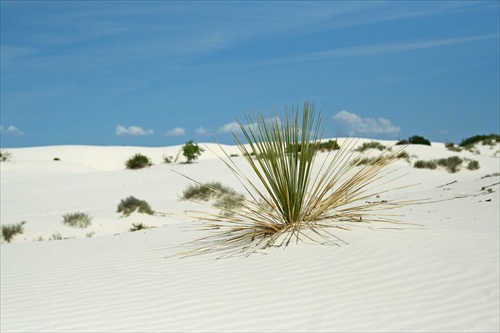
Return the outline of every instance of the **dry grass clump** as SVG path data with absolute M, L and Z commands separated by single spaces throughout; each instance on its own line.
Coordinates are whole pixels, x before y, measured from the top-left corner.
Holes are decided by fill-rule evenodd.
M 317 167 L 315 163 L 317 153 L 320 148 L 322 129 L 321 117 L 316 117 L 314 106 L 305 102 L 301 118 L 298 109 L 290 114 L 287 110 L 283 123 L 278 117 L 268 119 L 262 114 L 247 115 L 248 126 L 238 121 L 243 134 L 244 141 L 234 134 L 234 138 L 242 154 L 250 165 L 257 181 L 245 174 L 226 152 L 227 159 L 221 159 L 244 186 L 250 198 L 242 200 L 242 206 L 236 210 L 227 209 L 228 214 L 210 214 L 204 213 L 198 217 L 206 222 L 205 229 L 212 231 L 210 235 L 192 242 L 196 249 L 181 254 L 190 255 L 223 251 L 228 254 L 235 253 L 248 255 L 272 246 L 287 246 L 292 240 L 299 241 L 307 239 L 339 245 L 342 241 L 330 232 L 328 228 L 346 228 L 345 222 L 360 223 L 384 221 L 395 222 L 388 214 L 376 213 L 381 209 L 395 208 L 404 201 L 392 201 L 368 202 L 368 198 L 388 191 L 387 189 L 378 191 L 374 189 L 398 177 L 386 177 L 394 171 L 383 171 L 387 166 L 397 160 L 397 156 L 405 147 L 399 148 L 393 152 L 385 151 L 376 159 L 364 165 L 350 162 L 357 140 L 346 140 L 338 150 L 330 152 Z
M 21 223 L 15 224 L 2 225 L 2 238 L 3 238 L 5 242 L 10 243 L 14 236 L 18 234 L 22 234 L 24 231 L 24 225 L 27 222 L 23 221 Z
M 379 142 L 375 141 L 370 141 L 372 142 L 366 142 L 364 143 L 360 146 L 355 149 L 356 150 L 354 151 L 363 152 L 369 149 L 376 149 L 382 151 L 388 148 Z
M 213 205 L 222 210 L 221 213 L 226 215 L 230 214 L 235 210 L 242 206 L 244 195 L 238 193 L 233 189 L 218 182 L 210 182 L 206 183 L 201 183 L 191 184 L 186 187 L 181 198 L 184 200 L 188 200 L 207 201 L 214 200 Z
M 125 199 L 122 199 L 118 205 L 117 210 L 118 213 L 122 213 L 122 215 L 126 217 L 135 211 L 140 213 L 152 215 L 154 212 L 150 206 L 146 201 L 138 199 L 133 196 L 130 196 Z
M 419 160 L 414 163 L 414 168 L 425 168 L 434 170 L 439 166 L 444 167 L 448 172 L 453 173 L 458 172 L 461 168 L 463 163 L 467 162 L 466 168 L 471 171 L 476 170 L 480 168 L 479 162 L 475 160 L 467 159 L 463 159 L 458 156 L 451 156 L 451 157 L 432 160 L 427 161 Z
M 63 224 L 73 227 L 84 229 L 91 225 L 92 217 L 89 215 L 85 213 L 81 212 L 77 212 L 73 213 L 68 213 L 64 215 L 63 216 Z

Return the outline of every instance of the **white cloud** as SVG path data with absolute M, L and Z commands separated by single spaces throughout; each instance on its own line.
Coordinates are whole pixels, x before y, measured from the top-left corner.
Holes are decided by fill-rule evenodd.
M 230 122 L 232 123 L 228 123 L 220 127 L 218 132 L 222 134 L 241 133 L 241 129 L 240 125 L 236 122 Z
M 383 118 L 363 118 L 353 113 L 345 111 L 341 111 L 331 118 L 335 121 L 337 121 L 347 128 L 350 132 L 351 135 L 356 134 L 383 134 L 387 135 L 396 136 L 400 133 L 400 127 L 392 124 L 390 120 Z
M 204 127 L 200 127 L 196 129 L 196 134 L 202 136 L 210 136 L 211 134 L 211 130 L 203 128 Z
M 17 127 L 11 125 L 7 127 L 8 128 L 4 130 L 2 126 L 0 126 L 0 132 L 4 134 L 16 136 L 20 136 L 24 135 L 24 132 L 18 129 Z
M 185 130 L 183 128 L 177 127 L 173 129 L 168 131 L 165 135 L 168 136 L 181 136 L 185 135 Z
M 136 126 L 131 126 L 127 128 L 121 125 L 118 125 L 115 131 L 116 135 L 121 136 L 142 136 L 151 135 L 155 132 L 151 129 L 145 130 L 143 128 Z
M 237 134 L 241 134 L 242 130 L 240 124 L 237 122 L 233 122 L 225 124 L 221 127 L 220 127 L 218 132 L 222 134 L 230 134 L 234 133 Z M 281 119 L 277 117 L 272 117 L 265 120 L 268 126 L 269 125 L 276 124 L 280 125 L 281 123 Z M 246 129 L 254 131 L 258 131 L 257 127 L 257 123 L 251 123 L 253 124 L 249 124 L 243 125 Z

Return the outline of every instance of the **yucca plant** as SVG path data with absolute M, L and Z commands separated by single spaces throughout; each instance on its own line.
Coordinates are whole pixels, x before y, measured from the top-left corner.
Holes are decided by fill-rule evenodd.
M 230 158 L 221 159 L 234 174 L 245 188 L 249 195 L 249 199 L 241 199 L 241 207 L 226 214 L 206 214 L 198 216 L 207 223 L 206 228 L 215 232 L 207 237 L 194 241 L 197 246 L 194 250 L 182 253 L 186 255 L 223 251 L 251 254 L 271 246 L 287 246 L 291 240 L 313 239 L 322 242 L 327 241 L 338 245 L 343 241 L 327 230 L 327 227 L 347 228 L 345 222 L 361 222 L 382 221 L 395 222 L 392 218 L 373 213 L 383 204 L 386 208 L 394 208 L 404 202 L 366 202 L 367 198 L 377 195 L 388 190 L 373 191 L 376 182 L 384 184 L 388 181 L 384 177 L 392 171 L 382 172 L 385 167 L 395 161 L 404 146 L 392 152 L 384 151 L 380 156 L 364 165 L 350 162 L 357 140 L 347 138 L 339 150 L 323 154 L 324 160 L 315 168 L 315 163 L 321 143 L 322 131 L 322 119 L 315 114 L 314 106 L 306 101 L 301 118 L 298 110 L 286 113 L 284 123 L 277 117 L 268 119 L 262 114 L 247 115 L 248 126 L 238 121 L 243 134 L 243 140 L 234 134 L 235 142 L 256 176 L 257 182 L 250 179 Z M 221 191 L 220 196 L 229 196 Z M 211 191 L 218 191 L 211 186 Z M 190 178 L 198 184 L 203 184 Z

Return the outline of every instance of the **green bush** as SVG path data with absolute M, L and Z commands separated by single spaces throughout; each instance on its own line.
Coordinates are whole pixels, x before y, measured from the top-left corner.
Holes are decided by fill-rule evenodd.
M 149 227 L 145 225 L 142 222 L 137 224 L 133 223 L 131 228 L 128 230 L 131 232 L 137 231 L 145 229 L 148 229 Z
M 360 147 L 356 148 L 355 151 L 362 152 L 363 152 L 369 149 L 377 149 L 381 151 L 385 150 L 387 147 L 378 142 L 374 141 L 370 142 L 367 142 L 363 143 Z
M 2 236 L 5 241 L 9 243 L 15 235 L 24 233 L 24 229 L 23 225 L 27 223 L 23 221 L 17 224 L 2 225 Z
M 84 229 L 91 225 L 92 217 L 91 218 L 88 214 L 81 212 L 77 212 L 73 213 L 68 213 L 64 215 L 63 216 L 63 224 L 73 227 Z
M 56 157 L 52 160 L 56 161 L 60 161 L 60 158 Z
M 462 147 L 466 147 L 481 142 L 486 145 L 492 145 L 496 143 L 496 142 L 500 142 L 500 135 L 496 134 L 491 134 L 489 135 L 476 135 L 462 140 L 460 144 L 458 144 Z
M 128 159 L 125 163 L 126 168 L 129 169 L 139 169 L 151 166 L 152 164 L 150 159 L 146 156 L 139 153 L 137 153 L 132 157 Z
M 2 149 L 1 151 L 0 149 L 0 162 L 7 162 L 11 160 L 12 158 L 12 154 L 9 152 Z
M 423 169 L 423 168 L 432 170 L 437 168 L 437 163 L 433 161 L 427 161 L 419 160 L 414 163 L 414 167 L 416 168 Z
M 478 170 L 480 167 L 479 162 L 475 160 L 468 160 L 467 169 L 472 171 L 474 170 Z
M 153 215 L 154 213 L 150 206 L 146 201 L 138 199 L 132 196 L 130 196 L 125 199 L 122 199 L 118 205 L 117 212 L 123 214 L 123 216 L 128 216 L 132 213 L 137 210 L 137 212 L 145 214 Z
M 326 142 L 320 142 L 319 145 L 318 149 L 321 151 L 327 150 L 328 151 L 335 150 L 339 150 L 340 149 L 340 145 L 338 144 L 337 140 L 329 140 Z
M 204 149 L 198 146 L 193 140 L 190 140 L 186 142 L 186 143 L 182 148 L 183 155 L 187 158 L 187 163 L 190 163 L 198 158 L 204 151 Z
M 452 157 L 445 158 L 436 160 L 436 163 L 441 166 L 446 167 L 447 170 L 452 173 L 457 173 L 455 172 L 459 171 L 461 165 L 463 161 L 460 157 L 456 156 L 452 156 Z
M 396 143 L 396 145 L 400 145 L 415 144 L 427 145 L 431 146 L 431 142 L 423 137 L 422 136 L 414 135 L 413 135 L 407 140 L 402 140 Z

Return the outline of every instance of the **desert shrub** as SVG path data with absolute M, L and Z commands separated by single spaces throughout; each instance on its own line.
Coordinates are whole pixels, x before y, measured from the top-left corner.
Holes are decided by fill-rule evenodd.
M 208 182 L 210 183 L 198 184 L 189 184 L 184 191 L 181 198 L 185 200 L 198 200 L 205 201 L 214 200 L 213 205 L 221 210 L 221 214 L 229 216 L 233 214 L 233 212 L 243 205 L 244 195 L 238 193 L 233 189 L 218 182 Z
M 2 149 L 1 151 L 0 149 L 0 162 L 7 162 L 11 160 L 12 159 L 12 155 L 11 153 L 7 151 Z
M 131 228 L 128 230 L 131 232 L 137 231 L 145 229 L 148 229 L 149 227 L 145 225 L 142 222 L 137 224 L 133 223 Z
M 137 210 L 137 212 L 150 215 L 154 214 L 154 212 L 146 201 L 138 199 L 133 196 L 130 196 L 125 199 L 122 199 L 118 205 L 117 212 L 123 214 L 123 216 L 128 216 L 132 213 Z
M 88 232 L 86 235 L 86 238 L 91 238 L 95 235 L 95 231 L 90 231 L 92 232 Z
M 86 213 L 80 212 L 76 212 L 72 213 L 68 213 L 64 215 L 63 216 L 63 224 L 67 225 L 68 226 L 84 229 L 91 225 L 92 217 Z
M 187 163 L 190 163 L 198 158 L 204 151 L 204 149 L 198 146 L 193 140 L 190 140 L 186 142 L 186 143 L 182 148 L 183 155 L 187 158 Z
M 455 172 L 459 171 L 461 165 L 463 161 L 460 157 L 456 156 L 450 156 L 452 157 L 444 158 L 436 160 L 436 163 L 441 166 L 445 167 L 448 171 L 452 173 L 457 173 Z
M 340 147 L 337 141 L 338 140 L 331 140 L 331 139 L 325 142 L 319 142 L 319 144 L 318 149 L 321 151 L 327 151 L 336 150 L 340 149 Z
M 128 159 L 125 163 L 126 168 L 129 169 L 139 169 L 151 166 L 152 164 L 150 159 L 146 156 L 139 153 L 137 153 L 132 157 Z
M 474 170 L 478 170 L 480 167 L 479 162 L 475 160 L 468 160 L 467 169 L 472 171 Z
M 171 156 L 165 156 L 164 154 L 163 158 L 163 162 L 166 164 L 171 164 L 173 161 L 173 157 Z
M 23 221 L 21 223 L 15 224 L 2 225 L 2 237 L 6 242 L 10 243 L 13 237 L 18 234 L 22 234 L 24 231 L 24 227 L 23 227 L 25 223 L 27 222 Z
M 405 159 L 408 163 L 410 160 L 410 156 L 406 151 L 403 151 L 399 152 L 396 156 L 396 158 L 401 159 Z
M 423 169 L 423 168 L 432 170 L 437 168 L 437 163 L 434 161 L 429 161 L 419 160 L 414 163 L 414 167 L 416 168 Z
M 495 142 L 500 142 L 500 135 L 495 134 L 491 134 L 489 135 L 476 135 L 462 140 L 459 145 L 462 147 L 465 147 L 476 144 L 476 143 L 483 142 L 483 144 L 486 144 L 491 145 L 497 143 Z
M 60 158 L 56 157 L 52 160 L 56 161 L 60 161 Z
M 385 150 L 387 147 L 381 144 L 380 142 L 373 141 L 371 142 L 367 142 L 363 143 L 360 147 L 356 148 L 355 151 L 362 152 L 363 152 L 369 149 L 377 149 L 381 151 Z
M 462 150 L 462 148 L 460 146 L 456 146 L 452 143 L 446 143 L 445 146 L 449 151 L 457 152 L 461 152 Z
M 56 233 L 53 233 L 49 239 L 49 241 L 52 240 L 62 240 L 63 238 L 63 236 L 58 232 L 54 232 Z
M 350 163 L 356 140 L 347 140 L 319 168 L 314 168 L 314 161 L 320 146 L 322 129 L 321 120 L 315 116 L 314 106 L 306 103 L 301 117 L 298 110 L 291 114 L 287 112 L 284 121 L 276 117 L 267 118 L 262 114 L 247 115 L 248 124 L 239 123 L 243 136 L 234 135 L 235 142 L 256 176 L 257 181 L 250 180 L 248 175 L 242 172 L 233 160 L 223 160 L 234 175 L 242 182 L 251 198 L 242 201 L 242 206 L 229 215 L 204 213 L 198 217 L 205 222 L 212 234 L 190 244 L 201 244 L 196 248 L 181 255 L 190 255 L 222 251 L 242 253 L 248 255 L 272 246 L 286 246 L 293 240 L 312 239 L 310 235 L 321 238 L 318 242 L 329 242 L 339 245 L 342 241 L 325 228 L 330 227 L 342 227 L 337 224 L 348 220 L 353 223 L 363 222 L 389 221 L 390 217 L 383 217 L 382 208 L 394 208 L 403 203 L 401 201 L 367 202 L 367 199 L 381 193 L 388 192 L 387 188 L 374 192 L 374 186 L 386 184 L 397 177 L 386 179 L 390 171 L 382 171 L 386 166 L 397 160 L 396 156 L 403 148 L 390 152 L 385 152 L 379 162 L 373 162 L 359 168 Z M 290 152 L 287 147 L 300 145 L 300 149 L 294 149 Z M 267 158 L 253 158 L 252 153 L 256 156 L 263 155 Z
M 423 137 L 422 136 L 414 135 L 413 135 L 407 140 L 402 140 L 396 143 L 396 145 L 418 144 L 425 145 L 431 145 L 431 142 Z
M 383 156 L 378 156 L 376 157 L 359 157 L 354 159 L 351 163 L 353 165 L 357 165 L 355 166 L 362 165 L 367 165 L 376 163 L 383 162 L 384 158 Z

